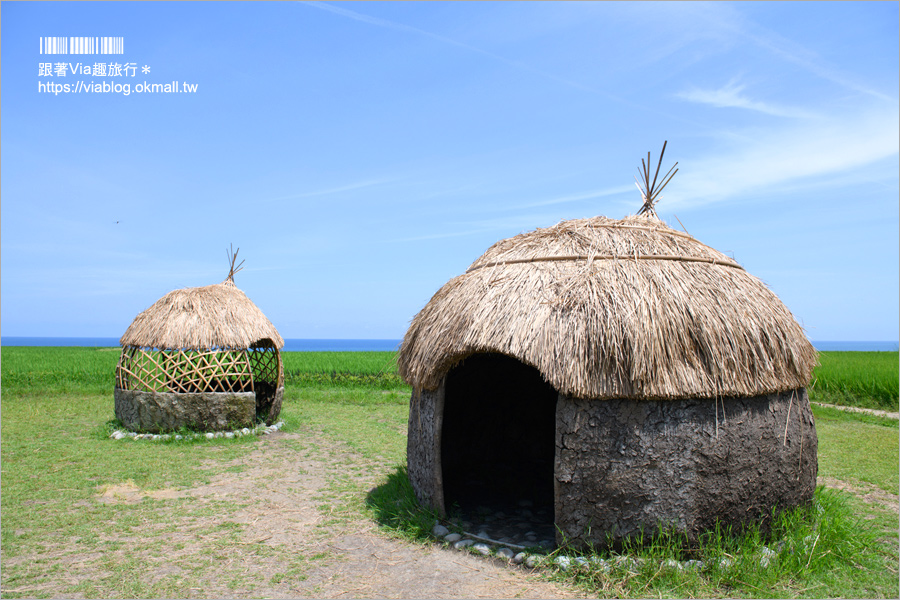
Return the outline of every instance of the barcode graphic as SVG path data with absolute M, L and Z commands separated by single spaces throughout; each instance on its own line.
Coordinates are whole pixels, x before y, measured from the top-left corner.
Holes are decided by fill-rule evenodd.
M 124 37 L 40 37 L 40 54 L 124 54 Z

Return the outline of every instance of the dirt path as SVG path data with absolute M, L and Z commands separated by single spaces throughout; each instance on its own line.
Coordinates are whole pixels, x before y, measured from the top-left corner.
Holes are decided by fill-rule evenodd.
M 873 409 L 869 409 L 857 407 L 838 405 L 815 402 L 811 402 L 812 405 L 836 409 L 846 411 L 874 415 L 891 419 L 900 420 L 900 413 Z
M 187 500 L 192 507 L 191 515 L 202 514 L 204 505 L 212 509 L 206 517 L 172 515 L 170 546 L 178 549 L 162 557 L 147 556 L 147 577 L 187 575 L 187 560 L 214 552 L 216 568 L 203 570 L 213 574 L 184 591 L 193 597 L 346 598 L 575 598 L 575 592 L 535 577 L 526 570 L 435 545 L 423 545 L 391 537 L 359 513 L 365 493 L 385 479 L 386 466 L 366 461 L 337 442 L 309 441 L 308 435 L 279 433 L 261 440 L 252 452 L 240 460 L 212 467 L 219 472 L 208 485 L 186 490 L 165 490 L 143 493 L 132 485 L 104 489 L 97 501 L 109 503 L 138 502 L 144 497 Z

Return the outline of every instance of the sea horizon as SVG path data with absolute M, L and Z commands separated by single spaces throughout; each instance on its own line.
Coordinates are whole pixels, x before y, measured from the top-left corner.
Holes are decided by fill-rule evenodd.
M 285 345 L 282 351 L 397 351 L 402 339 L 374 339 L 360 338 L 356 339 L 334 338 L 285 338 Z M 119 337 L 70 337 L 26 336 L 0 336 L 0 346 L 71 347 L 119 347 Z M 818 351 L 880 351 L 893 352 L 900 351 L 900 341 L 815 341 L 810 341 Z

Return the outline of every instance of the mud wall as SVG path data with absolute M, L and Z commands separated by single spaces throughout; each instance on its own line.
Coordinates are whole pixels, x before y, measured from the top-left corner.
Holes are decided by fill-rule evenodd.
M 409 478 L 419 504 L 444 513 L 443 490 L 440 456 L 443 408 L 445 387 L 443 380 L 436 391 L 414 389 L 411 397 L 408 427 L 407 456 L 407 469 Z
M 715 525 L 717 519 L 728 526 L 757 521 L 765 527 L 773 511 L 793 507 L 812 500 L 817 472 L 817 435 L 806 391 L 802 389 L 751 398 L 668 400 L 579 400 L 561 396 L 557 404 L 557 422 L 555 476 L 555 521 L 558 529 L 557 543 L 605 545 L 608 541 L 617 542 L 642 530 L 653 533 L 660 525 L 687 533 L 690 538 Z

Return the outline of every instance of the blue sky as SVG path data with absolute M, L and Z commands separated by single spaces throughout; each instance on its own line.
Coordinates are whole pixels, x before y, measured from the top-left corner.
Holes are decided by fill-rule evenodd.
M 668 141 L 664 167 L 678 161 L 680 169 L 657 207 L 660 218 L 733 257 L 776 292 L 814 340 L 898 340 L 899 106 L 898 101 L 898 2 L 611 3 L 215 3 L 3 3 L 0 193 L 0 307 L 3 336 L 119 336 L 137 314 L 172 289 L 221 282 L 227 274 L 226 248 L 233 243 L 247 263 L 235 280 L 287 338 L 399 338 L 431 295 L 500 239 L 574 217 L 633 215 L 642 203 L 633 179 L 642 158 Z M 40 55 L 41 36 L 123 36 L 124 55 Z M 46 93 L 39 83 L 181 83 L 197 84 L 195 93 Z M 135 77 L 39 76 L 41 62 L 135 64 Z

